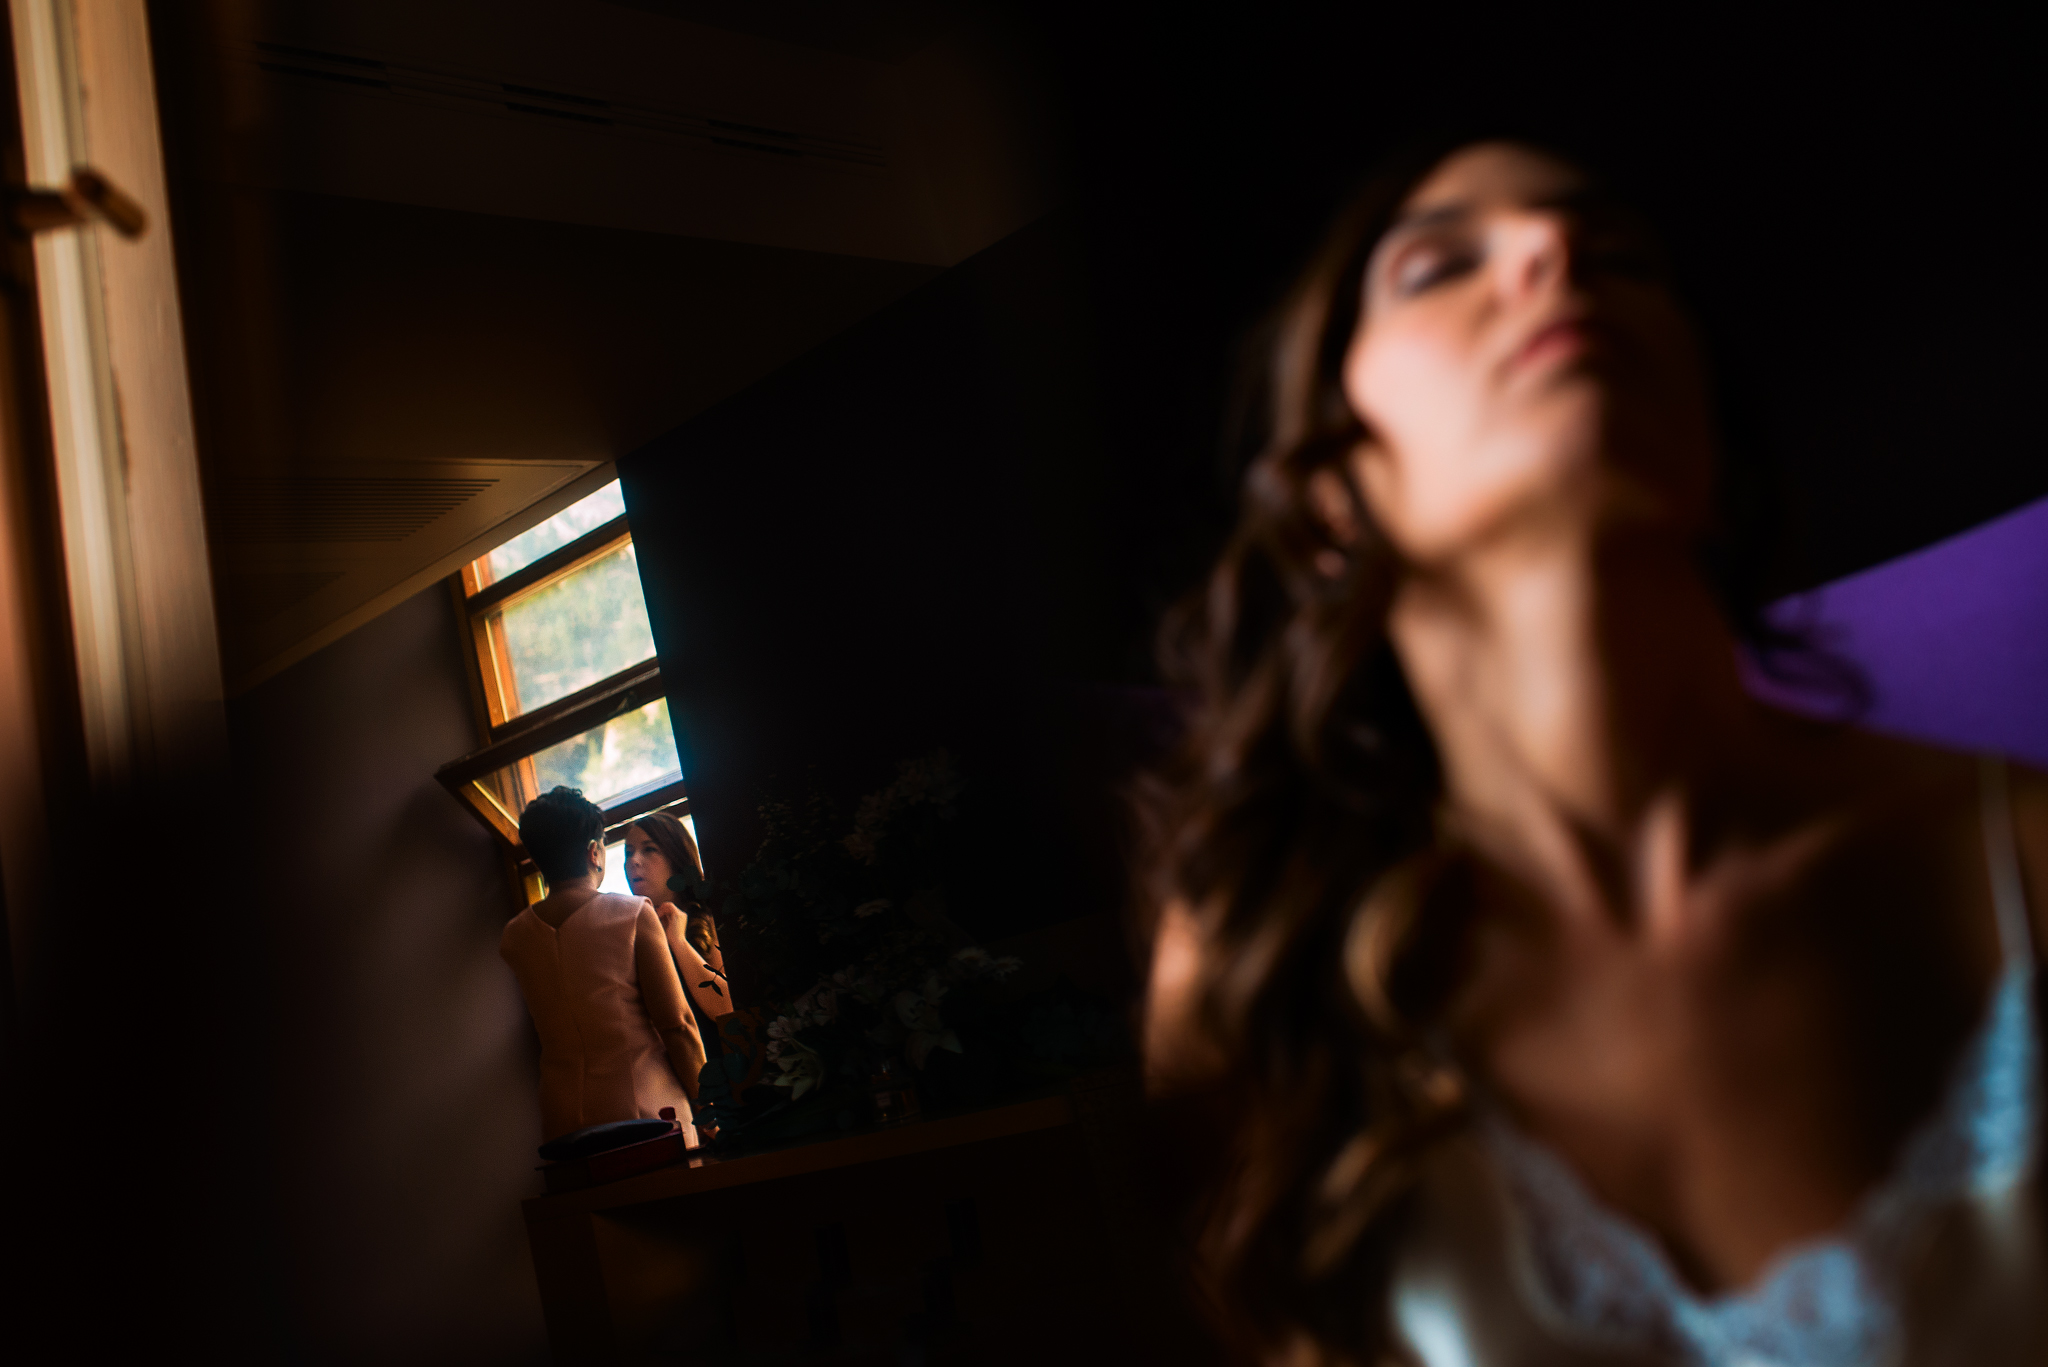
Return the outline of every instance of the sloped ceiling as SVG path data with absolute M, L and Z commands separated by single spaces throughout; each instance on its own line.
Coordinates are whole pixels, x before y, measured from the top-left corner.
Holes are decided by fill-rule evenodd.
M 800 5 L 767 35 L 704 23 L 703 5 L 631 6 L 598 0 L 332 0 L 328 3 L 217 3 L 158 10 L 157 59 L 229 689 L 245 689 L 604 481 L 611 460 L 749 384 L 1045 211 L 1050 199 L 1031 93 L 980 33 L 929 8 L 838 6 L 806 30 Z
M 622 6 L 702 24 L 883 61 L 897 60 L 918 50 L 945 29 L 949 7 L 938 0 L 886 0 L 865 4 L 846 4 L 833 0 L 784 0 L 770 5 L 757 0 L 610 0 Z

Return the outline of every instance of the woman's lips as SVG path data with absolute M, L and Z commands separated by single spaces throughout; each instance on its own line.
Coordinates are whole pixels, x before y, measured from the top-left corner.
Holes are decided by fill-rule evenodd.
M 1593 349 L 1598 341 L 1596 329 L 1584 318 L 1565 318 L 1538 328 L 1516 352 L 1511 363 L 1512 369 L 1548 361 L 1573 359 Z

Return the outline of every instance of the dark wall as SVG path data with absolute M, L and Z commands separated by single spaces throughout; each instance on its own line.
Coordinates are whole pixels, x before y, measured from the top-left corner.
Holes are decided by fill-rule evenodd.
M 1064 101 L 1073 210 L 1082 224 L 1100 351 L 1108 359 L 1104 435 L 1119 464 L 1117 516 L 1139 532 L 1119 553 L 1160 601 L 1199 571 L 1229 515 L 1230 459 L 1219 451 L 1236 345 L 1358 178 L 1404 141 L 1440 129 L 1537 132 L 1593 151 L 1660 215 L 1716 336 L 1719 366 L 1743 406 L 1747 440 L 1789 477 L 1790 539 L 1779 572 L 1784 587 L 1817 582 L 1894 557 L 2048 492 L 2048 468 L 2036 417 L 2048 343 L 2032 320 L 2048 311 L 2048 261 L 2010 236 L 2032 221 L 2048 87 L 2034 76 L 2030 25 L 2020 8 L 1931 11 L 1894 25 L 1847 6 L 1783 7 L 1767 15 L 1729 6 L 1388 7 L 1278 0 L 1258 5 L 1036 0 L 1028 6 L 1050 82 Z
M 648 603 L 710 875 L 735 876 L 754 853 L 761 796 L 819 786 L 845 800 L 886 783 L 896 763 L 944 746 L 965 767 L 982 869 L 976 906 L 955 912 L 989 938 L 1097 909 L 1114 897 L 1072 769 L 1097 693 L 1075 685 L 1114 678 L 1136 611 L 1117 594 L 1107 567 L 1103 454 L 1098 443 L 1087 326 L 1066 224 L 1050 219 L 1014 235 L 732 400 L 619 461 Z
M 212 906 L 243 957 L 223 969 L 217 989 L 238 994 L 240 1098 L 254 1132 L 234 1141 L 255 1158 L 237 1171 L 269 1217 L 261 1251 L 270 1279 L 266 1361 L 545 1363 L 546 1343 L 518 1203 L 532 1188 L 538 1130 L 533 1037 L 513 978 L 497 955 L 498 936 L 512 908 L 504 869 L 489 837 L 431 778 L 436 767 L 476 745 L 452 604 L 437 585 L 230 703 L 238 789 L 250 799 L 231 863 L 234 890 Z
M 1813 15 L 1760 28 L 1736 16 L 1546 10 L 1517 19 L 1401 18 L 1359 7 L 1049 3 L 1028 6 L 1036 62 L 1063 105 L 1070 202 L 1060 217 L 965 264 L 859 329 L 621 462 L 661 649 L 677 683 L 676 716 L 715 874 L 733 874 L 752 852 L 753 802 L 770 775 L 822 764 L 870 786 L 914 747 L 1015 721 L 1018 748 L 1042 747 L 1023 695 L 1048 677 L 1144 684 L 1157 614 L 1198 579 L 1231 522 L 1241 450 L 1228 431 L 1244 343 L 1337 206 L 1364 173 L 1405 142 L 1447 127 L 1543 135 L 1591 153 L 1661 220 L 1709 335 L 1739 454 L 1775 471 L 1779 536 L 1759 549 L 1767 588 L 1789 591 L 1884 561 L 2048 492 L 2033 408 L 2048 356 L 2029 319 L 2048 309 L 2048 273 L 2038 255 L 2003 248 L 2005 227 L 2032 219 L 2029 164 L 2042 125 L 2042 92 L 2018 63 L 2026 44 L 1988 19 L 1881 28 Z

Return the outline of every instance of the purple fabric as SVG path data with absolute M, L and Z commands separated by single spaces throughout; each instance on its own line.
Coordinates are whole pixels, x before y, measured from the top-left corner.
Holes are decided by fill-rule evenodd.
M 1871 686 L 1873 704 L 1861 719 L 1868 728 L 1963 749 L 1990 750 L 2048 768 L 2048 499 L 2042 499 L 1946 540 L 1773 605 L 1772 617 L 1788 624 L 1811 624 L 1819 643 L 1862 668 Z M 1763 678 L 1752 669 L 1749 684 L 1756 695 L 1804 711 L 1839 713 L 1839 703 Z

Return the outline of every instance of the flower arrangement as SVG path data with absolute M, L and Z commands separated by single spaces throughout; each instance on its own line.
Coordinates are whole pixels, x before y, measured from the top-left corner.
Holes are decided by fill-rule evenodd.
M 729 964 L 747 976 L 739 991 L 754 1003 L 721 1019 L 722 1052 L 708 1061 L 700 1083 L 699 1122 L 723 1147 L 783 1143 L 870 1118 L 896 1119 L 911 1088 L 930 1106 L 971 1106 L 1064 1082 L 1084 1072 L 1132 1061 L 1126 1025 L 1119 1008 L 1060 980 L 1023 990 L 1020 960 L 977 946 L 947 915 L 951 898 L 1012 871 L 976 859 L 961 831 L 965 785 L 950 756 L 939 752 L 900 765 L 889 785 L 861 799 L 851 813 L 816 791 L 804 798 L 777 797 L 763 804 L 764 840 L 752 864 L 721 891 L 721 920 Z
M 852 1096 L 872 1074 L 900 1063 L 921 1074 L 938 1050 L 960 1055 L 967 1047 L 946 1014 L 956 1003 L 1010 977 L 1022 963 L 972 945 L 946 915 L 948 888 L 957 878 L 954 847 L 963 783 L 951 757 L 942 751 L 900 765 L 892 783 L 860 800 L 849 826 L 838 807 L 821 795 L 764 803 L 764 845 L 723 902 L 724 919 L 766 992 L 763 1081 L 786 1091 L 791 1102 L 835 1089 Z
M 824 978 L 767 1025 L 766 1058 L 778 1070 L 770 1085 L 789 1089 L 792 1101 L 826 1082 L 829 1058 L 843 1059 L 859 1071 L 865 1062 L 870 1071 L 899 1056 L 921 1071 L 935 1049 L 964 1053 L 962 1041 L 940 1013 L 946 996 L 961 985 L 984 980 L 1000 981 L 1021 966 L 1020 960 L 969 946 L 933 964 L 916 963 L 890 955 L 873 956 Z

